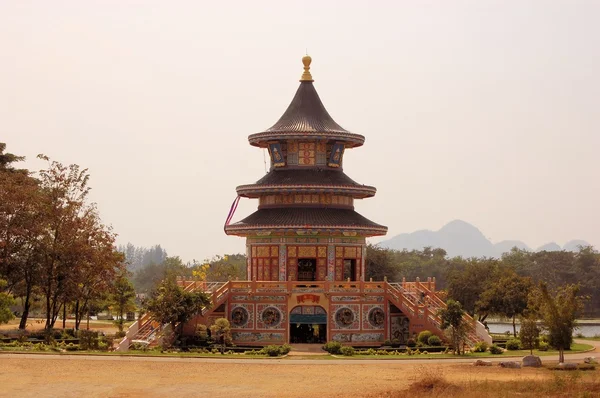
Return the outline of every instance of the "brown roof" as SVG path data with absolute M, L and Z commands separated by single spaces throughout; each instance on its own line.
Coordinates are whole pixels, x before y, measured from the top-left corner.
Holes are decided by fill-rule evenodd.
M 288 208 L 274 208 L 260 209 L 242 220 L 233 224 L 228 225 L 225 229 L 228 234 L 239 234 L 248 233 L 254 230 L 275 229 L 279 230 L 284 229 L 311 229 L 355 231 L 367 236 L 384 235 L 387 231 L 387 227 L 374 223 L 353 210 L 348 209 L 330 208 L 298 208 L 290 207 Z
M 325 192 L 345 192 L 359 198 L 371 197 L 375 195 L 376 191 L 374 187 L 359 184 L 346 175 L 343 171 L 339 170 L 322 168 L 312 168 L 302 169 L 299 168 L 295 169 L 273 169 L 254 184 L 238 186 L 237 189 L 239 195 L 253 197 L 260 193 L 268 192 L 274 190 L 281 191 L 308 192 L 306 191 Z
M 333 139 L 348 142 L 347 146 L 361 146 L 364 142 L 364 136 L 358 134 L 354 134 L 346 130 L 333 120 L 324 106 L 312 82 L 308 81 L 302 81 L 292 101 L 283 115 L 272 127 L 260 133 L 249 136 L 249 140 L 252 145 L 260 146 L 268 140 L 285 138 L 288 139 L 316 138 L 325 139 Z

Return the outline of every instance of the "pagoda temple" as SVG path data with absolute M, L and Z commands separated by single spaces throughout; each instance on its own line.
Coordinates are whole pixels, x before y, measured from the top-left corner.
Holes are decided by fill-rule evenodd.
M 249 136 L 249 144 L 269 150 L 270 171 L 255 183 L 236 187 L 238 197 L 258 199 L 258 210 L 241 221 L 224 226 L 226 234 L 246 237 L 247 257 L 247 274 L 250 280 L 265 281 L 362 281 L 365 275 L 366 237 L 386 234 L 388 228 L 369 220 L 354 210 L 354 200 L 372 197 L 376 192 L 376 188 L 357 183 L 343 172 L 344 151 L 362 146 L 365 140 L 364 136 L 347 131 L 334 121 L 325 108 L 314 86 L 310 71 L 311 57 L 306 56 L 302 59 L 304 69 L 297 92 L 283 115 L 273 126 L 264 131 Z
M 201 290 L 210 294 L 212 304 L 184 326 L 185 333 L 193 335 L 198 324 L 211 325 L 218 317 L 230 320 L 233 342 L 239 346 L 264 346 L 270 344 L 339 342 L 354 346 L 379 346 L 388 339 L 401 345 L 425 329 L 443 338 L 439 310 L 446 306 L 435 291 L 435 279 L 395 282 L 366 280 L 366 238 L 386 234 L 387 228 L 364 217 L 354 210 L 354 200 L 375 196 L 376 188 L 355 182 L 343 172 L 344 151 L 363 146 L 364 136 L 347 131 L 334 121 L 325 108 L 315 89 L 310 69 L 311 58 L 306 56 L 302 58 L 304 69 L 297 91 L 286 111 L 272 127 L 248 137 L 250 145 L 268 150 L 271 170 L 255 183 L 236 187 L 237 196 L 225 223 L 225 234 L 246 237 L 247 281 L 212 282 L 180 279 L 178 284 L 187 291 Z M 147 313 L 131 327 L 118 348 L 126 350 L 132 340 L 157 341 L 160 328 Z M 259 199 L 257 211 L 231 224 L 239 198 Z M 491 343 L 491 338 L 482 324 L 465 314 L 465 319 L 471 326 L 467 339 L 471 343 L 483 340 Z

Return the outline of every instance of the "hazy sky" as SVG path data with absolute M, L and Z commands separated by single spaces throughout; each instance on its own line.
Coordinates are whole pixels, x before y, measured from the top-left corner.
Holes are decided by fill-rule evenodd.
M 281 116 L 294 95 L 302 70 L 301 60 L 306 48 L 313 58 L 312 71 L 317 90 L 333 118 L 346 129 L 367 136 L 365 146 L 346 152 L 344 172 L 358 182 L 378 187 L 376 197 L 358 202 L 356 210 L 372 220 L 390 227 L 388 237 L 418 229 L 437 229 L 453 219 L 463 219 L 479 227 L 490 240 L 521 239 L 531 246 L 580 238 L 600 247 L 600 1 L 346 1 L 90 1 L 0 0 L 0 142 L 7 142 L 9 152 L 27 156 L 26 168 L 39 169 L 45 165 L 34 158 L 40 152 L 60 161 L 90 168 L 93 201 L 97 201 L 102 217 L 119 235 L 119 242 L 147 246 L 159 243 L 171 254 L 188 260 L 244 250 L 244 239 L 224 235 L 223 224 L 238 185 L 255 182 L 265 173 L 262 150 L 249 146 L 246 136 L 270 127 Z M 234 221 L 256 210 L 257 200 L 242 199 Z

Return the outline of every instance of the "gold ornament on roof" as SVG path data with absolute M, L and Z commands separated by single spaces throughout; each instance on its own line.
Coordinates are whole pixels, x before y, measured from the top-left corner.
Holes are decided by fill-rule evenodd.
M 309 82 L 313 82 L 314 81 L 310 72 L 310 65 L 312 61 L 312 59 L 309 55 L 305 55 L 302 59 L 302 62 L 304 66 L 304 71 L 301 77 L 300 82 L 305 82 L 305 81 Z

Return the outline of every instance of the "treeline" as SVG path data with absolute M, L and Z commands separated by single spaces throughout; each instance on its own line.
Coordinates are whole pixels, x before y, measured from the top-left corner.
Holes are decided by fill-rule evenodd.
M 371 277 L 375 280 L 382 280 L 385 275 L 390 281 L 401 281 L 403 276 L 408 280 L 419 278 L 436 277 L 437 289 L 447 291 L 449 297 L 461 302 L 463 308 L 472 315 L 477 313 L 483 319 L 490 314 L 481 298 L 495 290 L 497 296 L 506 296 L 515 284 L 526 283 L 528 279 L 533 285 L 544 281 L 551 290 L 572 283 L 580 286 L 579 294 L 585 296 L 583 315 L 587 317 L 600 317 L 600 253 L 592 247 L 581 247 L 578 252 L 562 251 L 552 251 L 530 252 L 514 248 L 499 259 L 491 258 L 448 258 L 444 249 L 425 248 L 422 250 L 400 251 L 369 245 L 367 252 L 367 278 Z M 526 289 L 522 286 L 515 289 Z
M 201 262 L 195 261 L 184 263 L 179 256 L 166 257 L 166 252 L 160 248 L 160 245 L 156 245 L 152 249 L 136 248 L 135 252 L 144 253 L 144 258 L 148 254 L 158 254 L 162 251 L 165 257 L 162 261 L 150 261 L 135 270 L 132 279 L 136 292 L 145 294 L 149 293 L 159 285 L 162 280 L 170 276 L 180 276 L 192 279 L 209 281 L 214 282 L 221 282 L 238 279 L 242 280 L 246 280 L 246 256 L 242 254 L 224 255 L 223 256 L 217 255 L 211 259 L 207 259 Z
M 127 289 L 127 278 L 124 257 L 115 247 L 115 235 L 109 226 L 103 225 L 95 204 L 88 201 L 89 185 L 89 173 L 75 164 L 67 166 L 43 156 L 38 156 L 47 162 L 47 168 L 36 173 L 14 167 L 23 157 L 4 152 L 7 145 L 0 143 L 0 280 L 5 280 L 3 291 L 22 301 L 22 312 L 19 328 L 25 328 L 32 303 L 39 300 L 46 315 L 45 329 L 52 329 L 60 313 L 75 314 L 76 328 L 96 303 Z
M 143 268 L 151 264 L 161 264 L 167 259 L 167 252 L 162 248 L 160 244 L 155 245 L 149 248 L 136 246 L 131 243 L 127 243 L 127 245 L 118 245 L 117 250 L 125 255 L 125 257 L 127 268 L 130 272 L 134 272 Z

